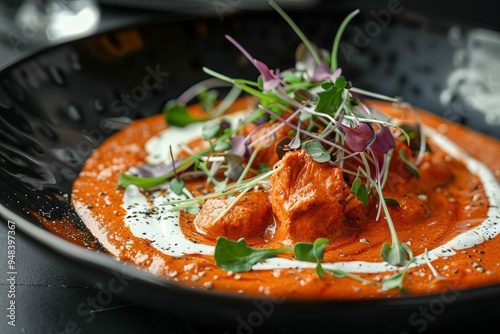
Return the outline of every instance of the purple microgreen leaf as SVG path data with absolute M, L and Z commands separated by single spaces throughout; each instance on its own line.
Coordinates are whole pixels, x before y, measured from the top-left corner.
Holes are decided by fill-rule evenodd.
M 379 152 L 385 154 L 390 150 L 396 147 L 396 143 L 391 131 L 388 127 L 382 126 L 381 125 L 379 129 L 375 131 L 375 139 L 373 143 L 373 147 Z
M 230 150 L 232 147 L 231 143 L 227 141 L 220 140 L 216 142 L 213 148 L 213 151 L 216 152 L 221 152 Z
M 188 109 L 186 105 L 180 103 L 175 100 L 169 100 L 165 105 L 162 112 L 168 125 L 173 126 L 180 127 L 184 127 L 192 123 L 203 121 L 204 119 L 195 118 L 190 114 Z
M 202 138 L 207 141 L 215 137 L 220 134 L 221 130 L 221 125 L 218 123 L 214 122 L 210 122 L 205 124 L 204 124 L 202 128 Z
M 315 67 L 310 81 L 314 83 L 315 82 L 321 82 L 328 79 L 332 77 L 332 74 L 329 67 L 326 63 L 321 63 L 321 64 Z M 331 81 L 335 81 L 335 78 L 334 80 Z
M 229 178 L 234 180 L 238 180 L 241 175 L 242 174 L 244 169 L 242 165 L 243 160 L 241 156 L 229 153 L 223 155 L 227 164 L 227 170 L 225 171 L 225 175 Z
M 401 159 L 409 169 L 413 175 L 417 178 L 421 177 L 420 176 L 417 166 L 412 162 L 408 159 L 406 152 L 404 149 L 400 149 L 399 151 L 399 155 Z
M 290 141 L 291 143 L 291 138 L 287 137 L 284 137 L 284 138 L 280 140 L 276 146 L 276 154 L 277 154 L 279 159 L 282 159 L 285 154 L 290 150 L 289 145 Z
M 340 68 L 338 68 L 331 74 L 330 79 L 332 82 L 336 82 L 336 81 L 340 76 L 342 73 L 342 69 Z
M 184 181 L 178 178 L 175 178 L 170 181 L 170 189 L 177 195 L 181 195 L 185 186 Z
M 261 76 L 264 83 L 263 86 L 264 91 L 270 90 L 276 87 L 283 82 L 280 76 L 279 70 L 274 71 L 269 69 L 267 65 L 262 62 L 257 60 L 250 55 L 239 43 L 230 36 L 226 34 L 226 38 L 241 51 L 250 62 L 253 63 L 260 73 Z
M 259 71 L 262 77 L 263 83 L 263 90 L 266 91 L 272 90 L 282 83 L 282 80 L 280 76 L 278 68 L 276 71 L 272 70 L 269 69 L 267 65 L 260 61 L 256 60 L 253 61 L 255 65 Z
M 346 145 L 355 152 L 361 152 L 365 151 L 367 147 L 371 145 L 375 139 L 375 132 L 372 126 L 368 123 L 360 122 L 356 127 L 352 128 L 344 124 L 340 124 L 340 125 L 344 132 L 346 137 Z
M 305 143 L 304 144 L 304 149 L 305 149 L 307 154 L 308 154 L 312 157 L 314 161 L 322 163 L 330 161 L 331 157 L 329 153 L 325 150 L 321 143 L 320 143 L 316 141 L 309 141 Z
M 247 144 L 246 141 L 246 137 L 242 135 L 236 135 L 232 140 L 231 145 L 232 143 L 232 147 L 228 152 L 229 154 L 233 154 L 238 156 L 243 157 L 245 156 L 248 150 Z
M 356 195 L 357 199 L 361 201 L 365 207 L 367 207 L 369 202 L 368 201 L 368 194 L 367 189 L 365 184 L 362 184 L 361 180 L 358 176 L 353 182 L 351 186 L 350 193 Z
M 174 169 L 171 163 L 168 165 L 163 163 L 154 164 L 146 163 L 132 168 L 131 171 L 135 176 L 146 178 L 152 178 L 157 177 L 173 172 Z M 178 165 L 181 161 L 177 161 L 176 164 Z
M 222 120 L 220 123 L 220 129 L 221 133 L 223 131 L 231 130 L 231 124 L 230 122 L 226 120 Z

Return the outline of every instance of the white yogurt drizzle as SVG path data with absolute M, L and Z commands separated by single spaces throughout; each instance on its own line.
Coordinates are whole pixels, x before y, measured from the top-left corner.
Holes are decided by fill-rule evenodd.
M 164 204 L 169 197 L 175 199 L 175 195 L 164 195 L 160 191 L 152 193 L 149 199 L 135 186 L 128 186 L 125 191 L 122 205 L 127 212 L 125 222 L 136 237 L 152 240 L 151 246 L 165 254 L 178 257 L 187 254 L 195 253 L 211 255 L 215 252 L 213 246 L 198 244 L 185 238 L 179 225 L 179 212 L 169 212 L 170 206 Z M 441 257 L 449 257 L 455 255 L 456 251 L 473 247 L 497 236 L 500 232 L 500 185 L 492 171 L 483 164 L 470 156 L 442 134 L 435 130 L 425 127 L 425 133 L 449 155 L 464 162 L 469 170 L 481 179 L 490 204 L 486 219 L 481 224 L 474 228 L 462 233 L 446 243 L 427 252 L 428 260 L 424 258 L 424 254 L 417 255 L 413 266 L 418 266 Z M 170 159 L 165 148 L 174 143 L 185 143 L 199 136 L 202 124 L 192 124 L 187 129 L 170 128 L 150 139 L 146 146 L 150 162 L 166 162 Z M 354 273 L 377 273 L 393 271 L 399 269 L 385 262 L 345 261 L 347 262 L 321 263 L 325 269 L 338 269 Z M 253 270 L 263 270 L 293 268 L 314 268 L 316 263 L 280 258 L 271 258 L 253 266 Z M 169 189 L 165 184 L 162 189 Z

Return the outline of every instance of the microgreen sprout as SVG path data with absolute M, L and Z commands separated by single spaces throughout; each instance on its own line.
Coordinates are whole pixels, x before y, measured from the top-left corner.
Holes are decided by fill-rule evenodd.
M 216 243 L 214 256 L 217 266 L 229 271 L 236 272 L 245 272 L 251 270 L 252 266 L 263 260 L 276 256 L 276 255 L 292 251 L 293 248 L 270 249 L 254 248 L 247 245 L 244 239 L 240 239 L 237 241 L 231 241 L 224 237 L 218 237 Z
M 245 272 L 251 270 L 252 266 L 266 259 L 274 257 L 280 254 L 293 252 L 295 256 L 298 260 L 305 261 L 316 262 L 316 272 L 320 278 L 324 278 L 324 271 L 321 265 L 323 259 L 324 249 L 328 243 L 328 239 L 324 238 L 319 238 L 312 242 L 298 242 L 292 247 L 274 249 L 258 248 L 253 248 L 247 245 L 244 239 L 240 239 L 237 241 L 232 241 L 224 237 L 218 237 L 216 243 L 214 257 L 217 265 L 223 269 L 235 272 Z
M 347 277 L 361 282 L 368 285 L 373 285 L 376 284 L 372 281 L 364 278 L 358 275 L 353 274 L 345 271 L 344 270 L 332 269 L 326 269 L 324 270 L 328 272 L 337 278 L 342 278 Z
M 172 165 L 174 176 L 174 180 L 173 178 L 170 182 L 170 187 L 173 192 L 177 195 L 181 195 L 183 193 L 184 185 L 185 187 L 184 181 L 179 178 L 178 177 L 177 172 L 175 166 L 174 157 L 172 152 L 172 148 L 173 147 L 169 146 L 169 151 L 172 161 Z
M 382 281 L 382 286 L 384 289 L 389 290 L 396 288 L 401 292 L 404 292 L 403 285 L 403 283 L 404 277 L 407 271 L 409 266 L 417 259 L 413 258 L 409 260 L 401 270 L 386 278 Z
M 294 247 L 294 252 L 297 260 L 308 261 L 316 262 L 316 272 L 319 277 L 322 278 L 324 277 L 324 271 L 321 262 L 323 260 L 324 250 L 325 246 L 329 244 L 329 240 L 325 238 L 317 238 L 313 243 L 301 242 L 296 243 Z

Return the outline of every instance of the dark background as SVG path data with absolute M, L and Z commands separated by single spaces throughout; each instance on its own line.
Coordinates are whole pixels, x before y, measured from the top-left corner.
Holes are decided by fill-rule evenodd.
M 99 291 L 99 287 L 90 285 L 68 270 L 51 262 L 50 257 L 34 246 L 29 238 L 18 232 L 16 236 L 16 246 L 18 267 L 16 298 L 18 306 L 16 328 L 8 326 L 5 318 L 6 300 L 8 289 L 4 257 L 0 269 L 0 333 L 191 333 L 203 333 L 203 329 L 197 328 L 195 324 L 183 322 L 134 304 L 114 298 L 105 310 L 98 310 L 92 320 L 78 315 L 77 308 L 82 303 L 91 303 Z M 198 1 L 108 0 L 101 0 L 103 14 L 100 31 L 136 22 L 159 15 L 177 15 L 181 13 L 210 13 L 213 9 L 213 1 Z M 417 13 L 424 13 L 444 20 L 448 18 L 465 20 L 473 24 L 499 29 L 500 21 L 494 8 L 487 6 L 487 1 L 435 1 L 401 0 L 401 4 Z M 19 1 L 3 0 L 0 7 L 1 13 L 0 66 L 22 56 L 29 48 L 20 53 L 15 52 L 3 37 L 11 29 L 15 29 L 11 24 L 10 19 Z M 359 6 L 376 9 L 386 6 L 388 1 L 354 1 L 324 1 L 327 6 L 340 5 L 355 8 Z M 460 325 L 460 319 L 457 319 L 457 327 L 449 330 L 457 331 L 472 330 L 479 331 L 497 324 L 485 323 L 483 327 L 476 325 L 469 327 Z M 7 227 L 4 221 L 0 224 L 0 251 L 3 255 L 7 247 L 6 242 Z M 255 5 L 241 0 L 241 7 Z M 259 2 L 266 8 L 267 4 L 264 0 Z

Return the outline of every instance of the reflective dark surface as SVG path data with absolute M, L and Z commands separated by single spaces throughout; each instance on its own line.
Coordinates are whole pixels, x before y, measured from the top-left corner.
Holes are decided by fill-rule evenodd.
M 379 301 L 340 302 L 287 302 L 222 295 L 179 287 L 120 263 L 101 253 L 93 253 L 68 243 L 42 229 L 33 212 L 50 219 L 60 219 L 85 231 L 85 227 L 66 201 L 72 181 L 93 148 L 130 121 L 160 112 L 164 103 L 194 83 L 206 77 L 200 67 L 205 66 L 232 76 L 255 78 L 256 70 L 240 60 L 240 55 L 223 36 L 228 33 L 237 40 L 256 58 L 281 69 L 293 66 L 293 52 L 299 40 L 275 12 L 219 13 L 201 18 L 167 17 L 53 47 L 30 55 L 5 67 L 0 73 L 0 212 L 3 222 L 15 222 L 19 240 L 17 245 L 19 301 L 27 301 L 36 290 L 39 298 L 29 306 L 19 304 L 17 331 L 34 323 L 45 323 L 41 332 L 141 333 L 141 325 L 151 333 L 162 332 L 166 327 L 173 332 L 206 332 L 206 328 L 216 328 L 218 332 L 304 332 L 313 329 L 376 331 L 388 333 L 421 332 L 453 327 L 476 327 L 500 316 L 497 300 L 500 295 L 500 286 L 458 292 L 451 287 L 447 294 Z M 397 95 L 421 107 L 499 138 L 500 115 L 494 105 L 499 69 L 494 56 L 499 43 L 497 33 L 479 29 L 471 24 L 446 20 L 434 21 L 402 7 L 380 8 L 373 14 L 368 10 L 354 20 L 343 39 L 339 60 L 345 74 L 356 86 L 392 96 Z M 329 48 L 337 27 L 350 8 L 330 5 L 304 12 L 291 12 L 295 21 L 316 44 Z M 7 270 L 2 270 L 1 300 L 5 302 L 9 287 Z M 33 272 L 31 261 L 51 262 L 46 273 Z M 60 278 L 69 276 L 75 287 L 71 288 Z M 40 257 L 24 251 L 25 247 L 39 253 Z M 2 238 L 6 236 L 7 224 L 2 224 Z

